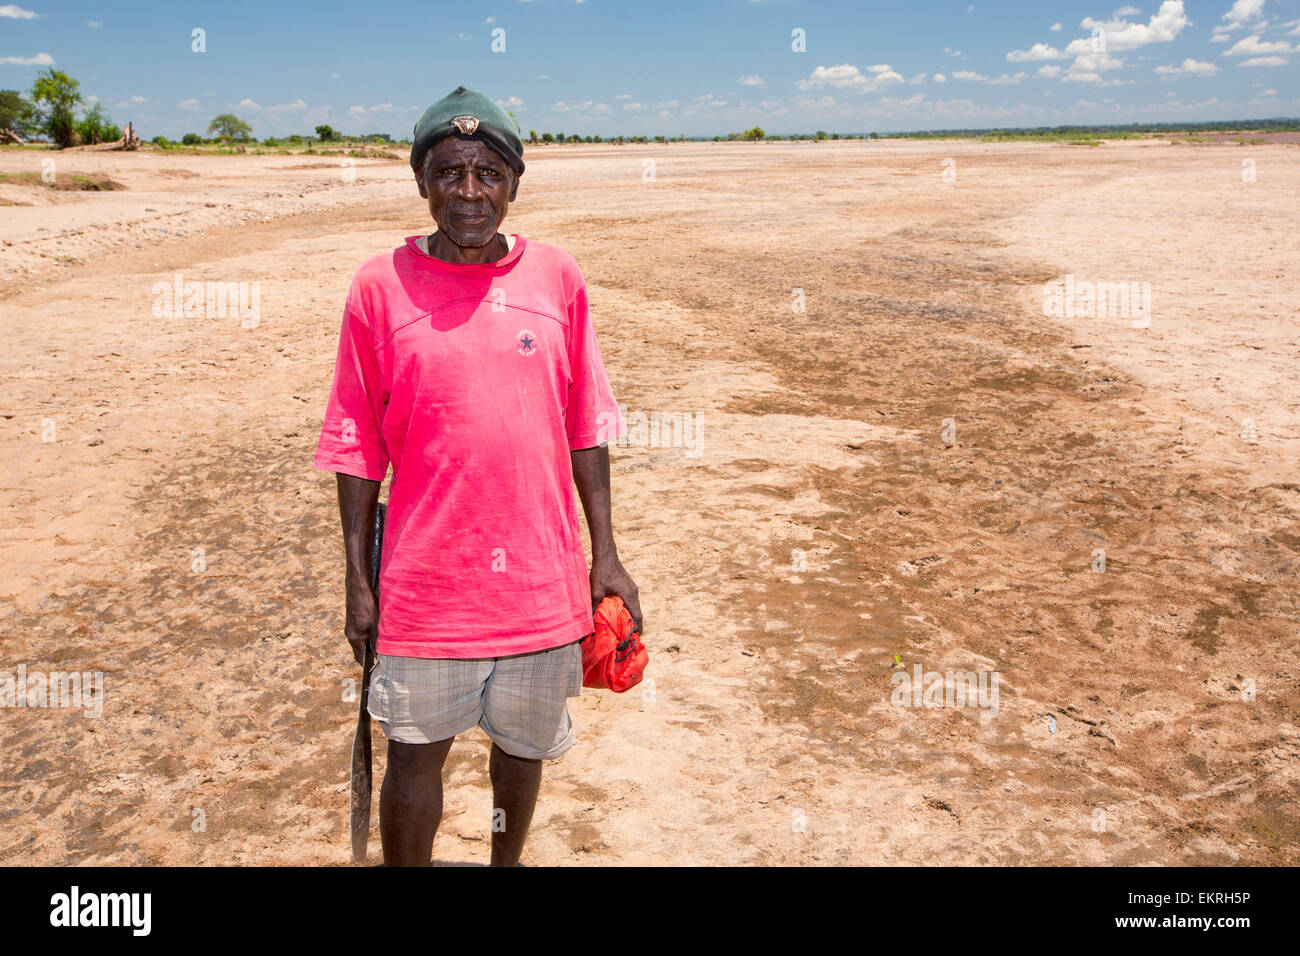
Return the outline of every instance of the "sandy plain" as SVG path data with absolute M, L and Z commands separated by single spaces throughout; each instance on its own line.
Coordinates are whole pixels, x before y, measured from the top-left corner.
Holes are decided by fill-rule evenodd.
M 1109 142 L 1099 146 L 882 141 L 535 148 L 504 230 L 567 248 L 581 265 L 614 390 L 630 412 L 697 415 L 696 448 L 635 446 L 614 449 L 615 528 L 624 560 L 641 587 L 653 681 L 621 697 L 587 690 L 572 706 L 580 741 L 547 775 L 524 862 L 536 864 L 1256 864 L 1300 861 L 1300 700 L 1296 599 L 1300 562 L 1300 146 Z M 0 355 L 0 669 L 103 671 L 103 716 L 67 709 L 5 708 L 0 726 L 0 860 L 9 863 L 344 864 L 353 663 L 342 637 L 342 565 L 332 476 L 311 469 L 346 288 L 358 263 L 430 225 L 404 161 L 90 152 L 55 155 L 58 174 L 103 173 L 127 188 L 98 194 L 0 185 Z M 474 730 L 452 748 L 437 861 L 486 862 L 490 822 L 486 737 Z M 260 319 L 154 316 L 154 285 L 184 278 L 260 284 Z M 912 670 L 997 673 L 998 709 L 891 704 L 897 661 Z M 1080 281 L 1150 283 L 1150 318 L 1044 315 L 1045 284 L 1069 275 Z M 36 172 L 51 154 L 4 150 L 0 172 Z

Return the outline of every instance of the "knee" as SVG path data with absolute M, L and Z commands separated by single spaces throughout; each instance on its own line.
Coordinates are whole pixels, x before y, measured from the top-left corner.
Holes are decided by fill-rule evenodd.
M 437 789 L 440 783 L 440 776 L 451 741 L 428 744 L 406 744 L 389 741 L 386 780 L 391 781 L 398 790 L 426 793 L 431 789 Z

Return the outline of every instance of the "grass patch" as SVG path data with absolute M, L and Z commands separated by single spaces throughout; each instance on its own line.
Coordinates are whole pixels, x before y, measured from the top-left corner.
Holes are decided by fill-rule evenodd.
M 46 182 L 40 173 L 32 172 L 18 172 L 16 173 L 0 173 L 0 184 L 22 185 L 47 188 L 63 191 L 105 191 L 124 190 L 125 186 L 101 174 L 75 174 L 71 176 L 58 176 L 51 182 Z

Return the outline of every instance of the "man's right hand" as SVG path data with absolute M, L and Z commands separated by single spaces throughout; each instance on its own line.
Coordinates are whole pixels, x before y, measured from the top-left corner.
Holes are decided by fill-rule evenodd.
M 346 594 L 345 636 L 351 645 L 357 663 L 364 664 L 364 653 L 368 643 L 373 647 L 377 637 L 378 610 L 375 594 L 370 585 L 369 553 L 381 482 L 338 473 L 337 478 L 338 497 L 346 556 L 345 590 Z
M 345 635 L 352 648 L 355 660 L 359 664 L 363 664 L 365 648 L 368 644 L 373 648 L 377 639 L 378 610 L 375 595 L 368 585 L 363 584 L 359 587 L 350 587 L 347 592 Z

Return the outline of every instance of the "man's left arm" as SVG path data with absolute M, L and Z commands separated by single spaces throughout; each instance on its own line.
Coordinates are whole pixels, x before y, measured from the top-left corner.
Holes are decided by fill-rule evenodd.
M 608 447 L 603 444 L 595 447 L 570 451 L 574 479 L 586 518 L 591 540 L 592 560 L 590 579 L 593 610 L 605 596 L 616 595 L 622 599 L 638 629 L 642 628 L 642 617 L 636 585 L 619 560 L 612 530 L 610 469 Z

